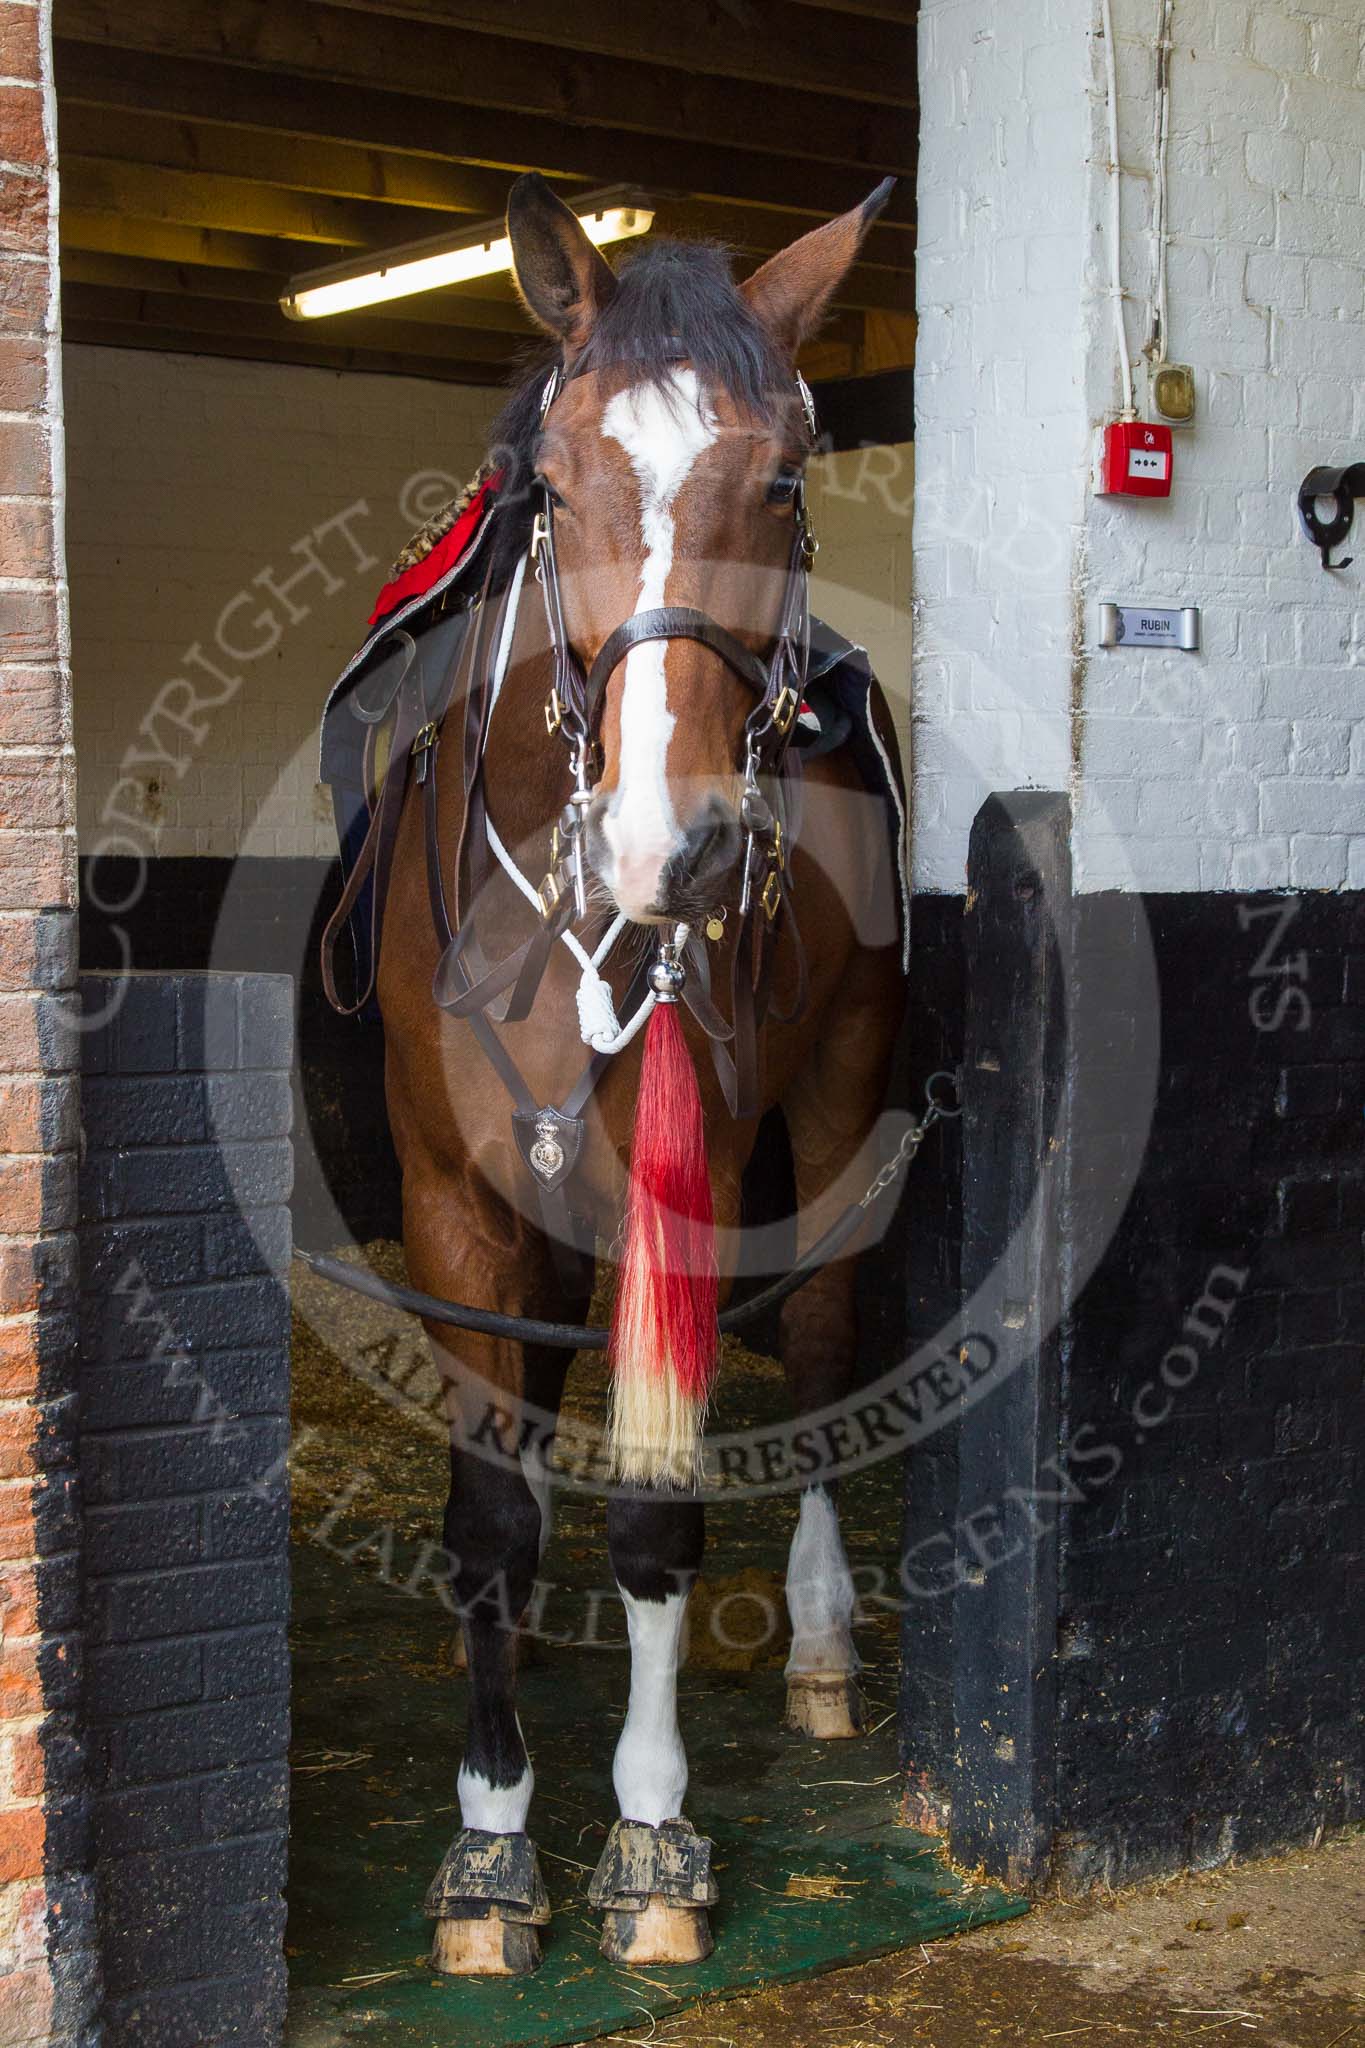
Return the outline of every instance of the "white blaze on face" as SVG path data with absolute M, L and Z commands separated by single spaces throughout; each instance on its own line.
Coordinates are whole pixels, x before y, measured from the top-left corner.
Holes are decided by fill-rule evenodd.
M 681 837 L 667 786 L 665 763 L 675 721 L 668 709 L 665 680 L 666 643 L 659 640 L 634 647 L 625 658 L 621 705 L 621 749 L 618 787 L 609 805 L 603 829 L 613 866 L 610 882 L 620 907 L 633 917 L 646 912 L 655 900 L 660 872 Z M 675 369 L 666 385 L 645 384 L 619 392 L 604 409 L 601 432 L 624 448 L 638 483 L 644 556 L 636 614 L 662 605 L 674 556 L 674 503 L 700 455 L 717 440 L 719 429 L 713 414 L 704 406 L 695 372 Z

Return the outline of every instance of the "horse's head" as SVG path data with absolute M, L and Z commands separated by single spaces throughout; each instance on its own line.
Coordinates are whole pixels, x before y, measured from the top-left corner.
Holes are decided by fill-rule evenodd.
M 706 614 L 762 660 L 771 653 L 786 592 L 810 436 L 795 376 L 795 350 L 820 321 L 891 181 L 862 206 L 801 238 L 737 288 L 720 253 L 707 245 L 655 244 L 616 276 L 545 180 L 530 174 L 513 187 L 507 216 L 518 284 L 531 312 L 562 344 L 564 380 L 543 421 L 533 463 L 553 502 L 555 546 L 567 637 L 585 673 L 622 622 L 658 607 L 685 607 Z M 717 901 L 740 849 L 739 800 L 746 720 L 756 704 L 754 690 L 717 651 L 693 638 L 646 639 L 628 649 L 606 682 L 599 727 L 604 767 L 587 823 L 590 862 L 621 910 L 636 921 L 693 920 Z

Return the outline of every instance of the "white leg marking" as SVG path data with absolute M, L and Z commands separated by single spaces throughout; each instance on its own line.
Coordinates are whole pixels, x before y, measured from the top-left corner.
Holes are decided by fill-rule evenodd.
M 494 1787 L 483 1773 L 462 1765 L 458 1778 L 457 1787 L 463 1826 L 498 1834 L 524 1832 L 534 1786 L 534 1776 L 529 1760 L 521 1777 L 513 1786 Z
M 786 1667 L 786 1677 L 804 1674 L 847 1675 L 857 1671 L 862 1664 L 853 1646 L 850 1627 L 856 1594 L 843 1547 L 836 1508 L 825 1490 L 816 1488 L 802 1494 L 798 1522 L 789 1554 L 786 1594 L 793 1632 L 792 1648 Z
M 621 753 L 619 785 L 603 825 L 613 864 L 612 888 L 622 908 L 634 917 L 646 911 L 655 898 L 660 870 L 678 842 L 679 830 L 667 786 L 665 763 L 675 721 L 668 709 L 665 679 L 666 642 L 648 642 L 631 650 L 626 658 L 621 710 Z M 666 386 L 643 385 L 619 392 L 604 410 L 601 432 L 624 448 L 639 484 L 644 557 L 636 613 L 663 605 L 674 552 L 673 505 L 699 455 L 718 438 L 716 418 L 705 407 L 694 371 L 676 370 Z
M 681 1813 L 688 1781 L 688 1768 L 677 1720 L 676 1689 L 679 1647 L 688 1596 L 670 1593 L 662 1602 L 640 1600 L 623 1590 L 631 1648 L 631 1686 L 627 1715 L 614 1757 L 613 1780 L 622 1818 L 657 1826 Z

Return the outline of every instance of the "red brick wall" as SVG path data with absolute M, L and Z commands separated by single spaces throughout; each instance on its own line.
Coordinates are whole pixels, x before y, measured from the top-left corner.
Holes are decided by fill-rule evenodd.
M 0 2046 L 73 2041 L 88 2010 L 92 1987 L 77 1703 L 80 1673 L 73 1427 L 77 1042 L 66 1021 L 75 971 L 73 785 L 65 592 L 60 557 L 62 471 L 54 227 L 49 0 L 0 0 L 0 221 Z

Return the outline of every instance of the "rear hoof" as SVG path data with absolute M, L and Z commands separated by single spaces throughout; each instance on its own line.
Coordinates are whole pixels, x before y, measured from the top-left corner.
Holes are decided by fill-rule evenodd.
M 496 1905 L 481 1919 L 440 1919 L 435 1924 L 431 1964 L 438 1973 L 455 1976 L 514 1977 L 528 1974 L 537 1968 L 541 1960 L 541 1945 L 536 1927 L 524 1923 L 503 1920 Z
M 642 1910 L 609 1909 L 605 1912 L 601 1950 L 607 1960 L 630 1967 L 649 1965 L 683 1965 L 699 1963 L 711 1953 L 714 1945 L 706 1907 L 683 1905 L 658 1895 L 651 1895 Z
M 803 1676 L 789 1680 L 784 1726 L 792 1732 L 820 1740 L 850 1739 L 864 1732 L 863 1702 L 856 1680 L 848 1676 L 823 1677 Z

